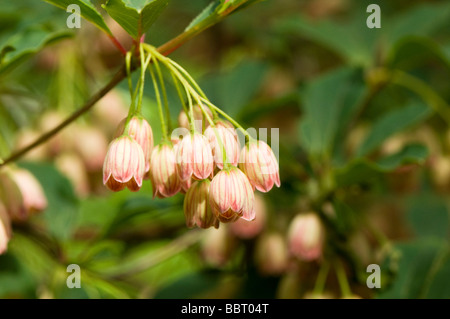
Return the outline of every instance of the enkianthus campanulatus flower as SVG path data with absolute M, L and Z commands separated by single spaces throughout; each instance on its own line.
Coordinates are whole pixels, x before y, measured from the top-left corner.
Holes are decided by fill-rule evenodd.
M 144 176 L 150 178 L 153 188 L 153 197 L 170 197 L 180 193 L 185 194 L 184 209 L 187 227 L 218 228 L 220 223 L 234 222 L 240 219 L 250 222 L 257 218 L 258 210 L 255 204 L 255 189 L 264 192 L 268 191 L 275 185 L 280 186 L 280 182 L 277 159 L 269 146 L 263 141 L 255 140 L 230 116 L 209 101 L 198 85 L 188 72 L 172 60 L 162 55 L 152 46 L 140 43 L 141 76 L 134 90 L 130 75 L 131 51 L 126 58 L 131 98 L 131 104 L 128 115 L 118 130 L 119 136 L 110 145 L 104 166 L 104 184 L 115 192 L 126 187 L 133 191 L 140 190 Z M 153 84 L 161 127 L 162 139 L 160 144 L 153 148 L 153 132 L 151 126 L 143 116 L 141 111 L 146 69 L 149 71 Z M 170 135 L 171 123 L 165 82 L 162 71 L 163 67 L 171 75 L 182 104 L 182 110 L 178 118 L 182 133 L 175 131 Z M 247 142 L 242 151 L 237 129 L 243 133 Z M 264 223 L 263 215 L 253 233 L 257 233 Z

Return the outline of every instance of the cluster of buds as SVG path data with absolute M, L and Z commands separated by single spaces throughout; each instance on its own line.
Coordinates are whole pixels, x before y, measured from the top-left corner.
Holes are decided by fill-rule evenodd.
M 0 254 L 4 253 L 7 249 L 7 245 L 12 234 L 11 227 L 11 222 L 22 222 L 28 219 L 31 215 L 45 210 L 47 206 L 47 200 L 41 186 L 34 176 L 27 170 L 21 168 L 11 167 L 13 168 L 5 167 L 0 172 Z
M 250 221 L 255 219 L 255 189 L 266 193 L 275 185 L 280 186 L 280 182 L 277 159 L 269 146 L 263 141 L 250 141 L 241 149 L 238 136 L 232 124 L 224 120 L 216 120 L 213 125 L 205 126 L 203 134 L 194 130 L 182 137 L 175 138 L 170 141 L 164 140 L 158 145 L 153 145 L 152 129 L 146 120 L 141 117 L 133 116 L 123 128 L 119 128 L 120 135 L 111 142 L 104 162 L 103 173 L 103 183 L 113 191 L 120 191 L 126 187 L 132 191 L 137 191 L 141 188 L 143 180 L 149 178 L 153 187 L 153 196 L 161 198 L 173 196 L 180 192 L 185 194 L 184 209 L 187 227 L 218 228 L 220 223 L 234 222 L 241 218 Z

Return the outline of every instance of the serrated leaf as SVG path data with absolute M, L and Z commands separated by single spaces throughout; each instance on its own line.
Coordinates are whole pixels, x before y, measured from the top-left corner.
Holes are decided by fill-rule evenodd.
M 383 116 L 379 120 L 374 123 L 372 128 L 356 152 L 357 156 L 361 157 L 373 151 L 382 144 L 382 142 L 391 136 L 423 120 L 432 114 L 431 109 L 421 102 L 412 102 L 409 105 L 392 111 Z
M 169 0 L 108 0 L 108 2 L 103 6 L 110 16 L 122 26 L 133 38 L 137 39 L 151 27 L 168 4 Z
M 69 5 L 74 4 L 78 5 L 80 8 L 80 13 L 83 18 L 92 23 L 100 29 L 110 35 L 112 35 L 111 31 L 106 24 L 102 16 L 96 9 L 90 1 L 91 0 L 43 0 L 49 3 L 66 11 Z

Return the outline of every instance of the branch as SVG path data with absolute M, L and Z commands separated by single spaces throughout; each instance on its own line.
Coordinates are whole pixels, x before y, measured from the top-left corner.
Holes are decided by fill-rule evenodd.
M 118 84 L 127 76 L 125 67 L 123 65 L 119 72 L 101 89 L 96 93 L 79 109 L 69 116 L 69 117 L 56 127 L 50 131 L 42 135 L 29 145 L 13 153 L 7 158 L 0 163 L 0 167 L 1 167 L 18 159 L 34 148 L 45 142 L 49 139 L 89 110 L 105 95 Z M 225 13 L 206 21 L 201 25 L 184 32 L 164 44 L 158 48 L 158 52 L 166 56 L 170 54 L 189 40 L 206 29 L 219 22 L 228 15 L 235 11 L 241 4 L 229 8 Z M 130 71 L 134 71 L 138 68 L 136 67 Z
M 31 150 L 36 147 L 45 142 L 52 137 L 83 114 L 90 110 L 93 105 L 97 102 L 113 88 L 119 83 L 126 77 L 126 71 L 123 66 L 117 74 L 101 89 L 96 93 L 79 109 L 72 114 L 60 124 L 56 127 L 48 132 L 43 134 L 33 142 L 27 146 L 17 151 L 12 154 L 0 164 L 0 167 L 5 165 L 18 159 Z

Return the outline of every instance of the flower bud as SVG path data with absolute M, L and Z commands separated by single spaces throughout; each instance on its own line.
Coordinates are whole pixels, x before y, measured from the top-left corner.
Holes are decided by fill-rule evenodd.
M 218 173 L 212 180 L 210 188 L 210 204 L 214 213 L 220 221 L 224 223 L 237 221 L 236 220 L 241 217 L 247 220 L 253 220 L 255 217 L 254 200 L 254 194 L 248 178 L 238 168 L 232 167 L 231 169 L 223 170 Z
M 12 234 L 11 227 L 10 219 L 4 206 L 0 201 L 0 255 L 6 252 L 8 243 L 10 238 Z
M 234 248 L 235 244 L 235 239 L 232 237 L 230 237 L 226 225 L 223 225 L 217 229 L 213 228 L 209 228 L 203 232 L 204 236 L 201 242 L 201 252 L 202 256 L 207 264 L 216 267 L 223 267 L 227 262 L 230 258 Z
M 180 143 L 177 149 L 177 162 L 179 178 L 183 181 L 192 177 L 198 179 L 205 179 L 212 175 L 214 167 L 212 152 L 211 148 L 206 137 L 198 133 L 191 135 L 185 136 Z
M 186 194 L 184 201 L 184 211 L 186 219 L 186 224 L 190 229 L 196 225 L 201 228 L 208 228 L 212 226 L 218 229 L 219 225 L 219 221 L 213 213 L 209 204 L 209 192 L 210 182 L 207 178 L 206 180 L 195 181 L 189 189 Z
M 143 151 L 145 159 L 145 173 L 149 172 L 150 166 L 150 160 L 153 148 L 153 133 L 150 125 L 145 119 L 134 116 L 130 120 L 127 132 L 129 136 L 133 138 L 141 147 Z
M 1 192 L 6 209 L 13 220 L 24 220 L 28 218 L 30 214 L 40 212 L 47 208 L 47 200 L 41 186 L 35 177 L 27 170 L 20 168 L 14 168 L 3 171 L 0 177 Z
M 1 198 L 10 217 L 15 220 L 25 220 L 28 216 L 28 212 L 24 205 L 23 197 L 21 191 L 12 176 L 12 170 L 8 167 L 6 167 L 1 169 L 0 176 L 0 192 Z
M 77 128 L 76 134 L 76 138 L 74 140 L 74 148 L 79 154 L 85 164 L 87 170 L 91 172 L 95 172 L 99 171 L 104 163 L 105 156 L 107 152 L 108 148 L 108 142 L 103 132 L 97 128 L 93 127 L 82 126 Z
M 274 184 L 278 187 L 280 187 L 279 169 L 277 160 L 271 148 L 263 141 L 250 141 L 242 150 L 240 157 L 240 162 L 239 166 L 243 172 L 247 175 L 253 187 L 262 192 L 267 192 L 271 190 Z
M 257 216 L 254 221 L 249 221 L 242 218 L 238 219 L 235 223 L 230 224 L 230 232 L 239 238 L 244 239 L 250 239 L 256 237 L 264 228 L 266 220 L 266 207 L 262 196 L 255 194 L 255 212 Z
M 72 153 L 63 153 L 56 158 L 55 163 L 56 166 L 61 173 L 68 178 L 72 185 L 77 195 L 81 197 L 85 197 L 89 194 L 90 188 L 87 172 L 83 162 L 80 157 L 76 154 Z
M 174 152 L 174 146 L 171 144 L 160 144 L 153 149 L 150 164 L 150 177 L 153 187 L 153 197 L 157 196 L 160 198 L 173 196 L 181 190 L 181 183 L 177 173 L 176 156 Z
M 259 238 L 256 249 L 256 259 L 257 265 L 262 274 L 269 275 L 279 275 L 283 273 L 286 269 L 288 264 L 288 252 L 284 237 L 277 233 L 273 233 L 269 234 L 266 234 Z
M 322 248 L 324 233 L 323 227 L 319 218 L 315 213 L 298 214 L 291 223 L 288 233 L 290 250 L 293 255 L 305 261 L 311 261 L 320 257 L 322 253 Z
M 41 212 L 47 208 L 47 200 L 45 196 L 42 188 L 37 179 L 28 171 L 24 169 L 12 169 L 12 175 L 22 195 L 23 199 L 24 206 L 28 213 Z
M 239 165 L 238 164 L 239 158 L 240 146 L 237 134 L 232 124 L 228 122 L 224 121 L 218 121 L 215 125 L 215 127 L 208 127 L 205 131 L 205 135 L 208 139 L 211 146 L 214 157 L 214 161 L 217 167 L 223 169 L 224 158 L 223 154 L 223 150 L 225 150 L 225 163 L 229 163 L 235 166 Z
M 118 191 L 122 190 L 126 187 L 132 191 L 137 191 L 141 188 L 145 169 L 145 163 L 144 154 L 139 144 L 129 136 L 124 135 L 117 138 L 111 142 L 107 153 L 105 159 L 103 167 L 103 182 L 111 191 Z

